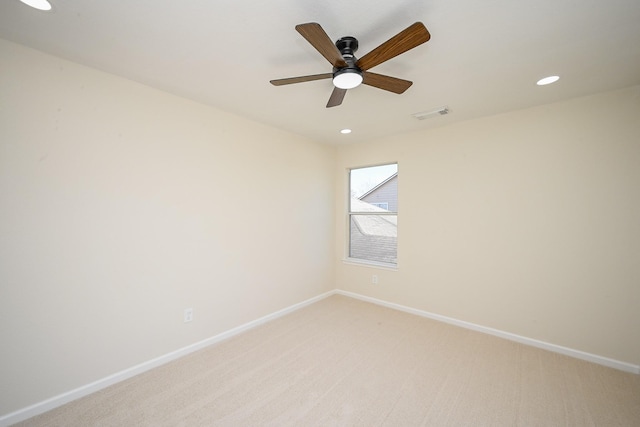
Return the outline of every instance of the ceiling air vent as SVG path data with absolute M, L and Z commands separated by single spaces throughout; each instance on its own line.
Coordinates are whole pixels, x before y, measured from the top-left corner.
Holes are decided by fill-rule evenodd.
M 411 115 L 419 120 L 424 120 L 429 118 L 438 116 L 447 115 L 450 111 L 448 107 L 444 106 L 439 108 L 435 110 L 415 113 Z

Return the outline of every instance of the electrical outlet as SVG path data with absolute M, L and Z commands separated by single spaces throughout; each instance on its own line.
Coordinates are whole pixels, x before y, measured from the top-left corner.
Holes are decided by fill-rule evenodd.
M 193 320 L 193 308 L 188 308 L 184 310 L 184 321 L 185 323 L 190 322 Z
M 379 283 L 378 276 L 376 275 L 372 275 L 372 284 L 377 284 Z

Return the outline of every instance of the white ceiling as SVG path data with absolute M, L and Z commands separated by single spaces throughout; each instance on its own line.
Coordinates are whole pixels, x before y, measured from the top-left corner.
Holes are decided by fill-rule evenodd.
M 0 37 L 302 135 L 320 142 L 339 144 L 362 141 L 629 86 L 640 84 L 640 0 L 395 0 L 281 0 L 261 1 L 187 0 L 168 2 L 153 0 L 53 0 L 53 12 L 36 11 L 15 0 L 1 0 L 0 5 Z M 386 74 L 415 82 L 404 94 L 398 95 L 364 85 L 349 91 L 341 107 L 324 108 L 333 88 L 330 79 L 278 87 L 268 83 L 272 79 L 331 72 L 331 65 L 293 29 L 297 23 L 319 22 L 333 40 L 350 34 L 360 41 L 359 57 L 416 21 L 422 21 L 431 33 L 431 41 L 372 69 L 376 73 Z M 411 113 L 436 109 L 447 105 L 452 113 L 418 122 Z M 535 81 L 550 74 L 559 74 L 562 80 L 550 86 L 536 87 Z M 348 126 L 354 133 L 342 136 L 338 131 Z

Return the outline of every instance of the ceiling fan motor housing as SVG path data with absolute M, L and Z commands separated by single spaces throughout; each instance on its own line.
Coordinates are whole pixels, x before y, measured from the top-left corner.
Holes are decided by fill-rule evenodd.
M 333 76 L 334 86 L 345 89 L 354 87 L 358 85 L 362 82 L 362 70 L 356 65 L 357 59 L 354 54 L 358 48 L 358 42 L 356 38 L 349 36 L 341 38 L 334 43 L 340 52 L 347 65 L 346 67 L 334 67 L 333 72 Z M 345 78 L 349 80 L 344 83 L 340 83 Z
M 358 49 L 358 41 L 356 38 L 349 36 L 338 39 L 335 43 L 336 47 L 340 52 L 344 60 L 347 64 L 347 68 L 352 68 L 360 70 L 355 64 L 356 64 L 357 59 L 354 54 Z M 341 68 L 334 67 L 334 72 Z
M 356 52 L 358 48 L 358 40 L 351 36 L 346 36 L 336 41 L 335 45 L 341 53 L 344 58 L 347 59 L 347 57 L 353 57 L 354 52 Z

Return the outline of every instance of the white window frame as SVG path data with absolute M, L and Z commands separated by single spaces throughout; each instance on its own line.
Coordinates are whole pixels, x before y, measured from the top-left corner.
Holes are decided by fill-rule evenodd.
M 342 261 L 346 264 L 361 265 L 374 267 L 389 270 L 397 270 L 398 268 L 397 249 L 398 251 L 397 237 L 396 240 L 396 263 L 384 262 L 353 257 L 350 256 L 351 252 L 351 217 L 357 215 L 371 215 L 371 212 L 360 212 L 351 210 L 351 171 L 358 169 L 389 165 L 395 165 L 398 167 L 397 161 L 366 166 L 360 166 L 348 168 L 346 172 L 347 192 L 346 223 L 345 221 L 346 228 L 345 257 Z M 381 215 L 398 216 L 398 211 L 375 212 L 375 215 Z

